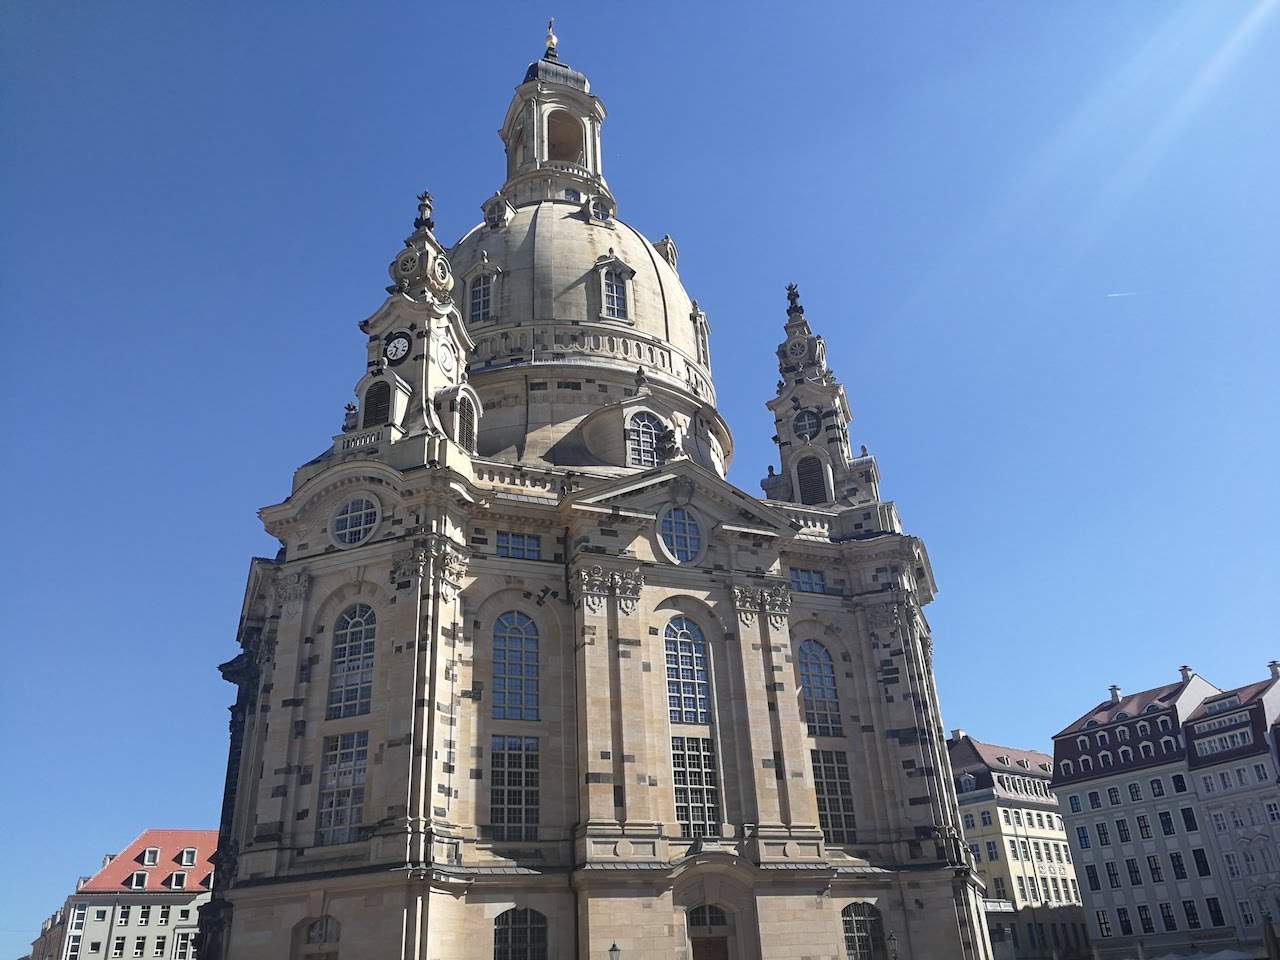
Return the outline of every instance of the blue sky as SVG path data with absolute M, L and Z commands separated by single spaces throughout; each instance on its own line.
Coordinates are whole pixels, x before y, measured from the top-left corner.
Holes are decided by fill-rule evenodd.
M 1280 650 L 1270 608 L 1277 594 L 1280 248 L 1280 2 L 970 1 L 953 3 L 505 4 L 6 3 L 0 11 L 0 202 L 0 318 L 8 546 L 1 559 L 8 628 L 0 718 L 11 733 L 0 811 L 0 955 L 18 955 L 76 879 L 147 826 L 215 826 L 230 695 L 214 668 L 230 655 L 249 556 L 275 553 L 254 512 L 286 496 L 291 470 L 327 445 L 364 362 L 357 322 L 380 305 L 386 264 L 411 226 L 416 191 L 432 189 L 441 236 L 460 237 L 503 176 L 497 126 L 553 12 L 566 61 L 585 71 L 607 106 L 605 168 L 622 216 L 650 236 L 677 239 L 682 279 L 710 314 L 721 405 L 737 436 L 732 480 L 753 494 L 773 455 L 769 413 L 787 282 L 795 281 L 856 411 L 852 438 L 878 455 L 885 493 L 928 546 L 942 590 L 930 609 L 945 722 L 989 740 L 1036 748 L 1118 682 L 1127 691 L 1170 681 L 1185 662 L 1224 687 L 1260 678 Z

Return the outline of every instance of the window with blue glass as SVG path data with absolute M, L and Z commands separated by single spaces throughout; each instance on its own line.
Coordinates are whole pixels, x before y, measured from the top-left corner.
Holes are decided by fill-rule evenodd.
M 706 643 L 698 625 L 684 616 L 677 616 L 670 621 L 665 630 L 665 646 L 669 717 L 672 723 L 707 724 L 710 718 L 709 683 Z
M 538 675 L 538 630 L 532 619 L 518 611 L 509 611 L 498 617 L 493 634 L 493 698 L 492 715 L 494 719 L 523 720 L 539 720 Z

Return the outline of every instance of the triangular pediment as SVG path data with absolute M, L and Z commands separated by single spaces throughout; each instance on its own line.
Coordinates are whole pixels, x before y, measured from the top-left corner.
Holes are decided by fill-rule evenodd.
M 728 532 L 769 537 L 790 538 L 799 528 L 785 513 L 747 494 L 713 472 L 688 459 L 681 458 L 657 468 L 633 476 L 604 480 L 586 487 L 571 497 L 567 504 L 570 509 L 583 512 L 650 518 L 672 503 L 693 505 L 716 526 Z

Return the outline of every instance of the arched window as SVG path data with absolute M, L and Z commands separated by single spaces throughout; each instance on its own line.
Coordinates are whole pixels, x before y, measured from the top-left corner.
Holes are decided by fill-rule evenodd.
M 882 917 L 879 910 L 869 903 L 850 903 L 841 912 L 846 952 L 848 960 L 885 960 L 885 940 Z
M 626 279 L 620 271 L 610 270 L 604 273 L 604 303 L 606 316 L 618 319 L 627 319 L 628 311 Z
M 547 155 L 549 160 L 579 164 L 583 163 L 583 133 L 582 124 L 565 110 L 554 110 L 547 118 Z
M 498 915 L 494 922 L 494 960 L 547 960 L 548 954 L 547 922 L 544 915 L 533 909 L 513 908 Z
M 470 283 L 470 299 L 469 322 L 474 323 L 480 323 L 489 321 L 491 317 L 491 310 L 493 279 L 493 274 L 483 273 L 473 278 Z
M 293 946 L 291 957 L 295 960 L 336 960 L 340 941 L 340 925 L 334 917 L 325 915 L 318 918 L 303 920 L 294 927 L 292 938 Z M 187 956 L 190 951 L 183 946 L 183 941 L 179 939 L 176 956 Z
M 687 914 L 688 926 L 698 928 L 721 927 L 727 926 L 727 918 L 725 913 L 720 907 L 713 905 L 699 905 L 689 910 Z
M 815 411 L 806 409 L 799 412 L 793 420 L 793 428 L 796 435 L 803 440 L 811 440 L 817 436 L 821 429 L 821 423 L 819 415 Z
M 1161 716 L 1158 720 L 1158 728 L 1163 731 L 1167 731 L 1171 729 L 1172 723 L 1168 716 Z
M 800 644 L 798 654 L 800 681 L 802 691 L 805 721 L 810 736 L 843 736 L 833 663 L 830 654 L 822 644 L 813 640 L 806 640 Z
M 464 395 L 459 398 L 458 405 L 458 444 L 469 453 L 474 453 L 476 444 L 476 417 L 474 405 L 468 396 Z
M 1148 759 L 1153 758 L 1155 753 L 1153 745 L 1147 741 L 1140 744 L 1140 753 L 1143 758 Z
M 1091 771 L 1093 768 L 1093 760 L 1088 756 L 1083 756 L 1079 758 L 1080 767 L 1082 772 Z
M 817 457 L 809 456 L 801 459 L 797 464 L 796 473 L 799 489 L 800 503 L 808 505 L 821 504 L 827 502 L 827 495 L 825 473 L 822 463 Z
M 1142 721 L 1137 724 L 1137 732 L 1140 737 L 1145 737 L 1150 735 L 1150 726 L 1146 721 Z
M 684 616 L 675 616 L 666 626 L 664 639 L 665 643 L 666 669 L 670 721 L 676 723 L 707 724 L 710 716 L 709 679 L 705 639 L 698 625 Z
M 1060 762 L 1060 771 L 1062 775 L 1069 776 L 1073 774 L 1074 770 L 1074 764 L 1069 760 L 1064 760 Z
M 1132 761 L 1133 755 L 1132 749 L 1126 746 L 1123 746 L 1118 749 L 1118 754 L 1120 762 L 1125 763 Z
M 1165 737 L 1160 740 L 1161 751 L 1165 753 L 1171 753 L 1175 752 L 1176 745 L 1174 739 L 1170 737 Z
M 627 443 L 628 465 L 647 467 L 657 466 L 660 462 L 659 439 L 665 428 L 663 421 L 656 416 L 646 412 L 638 412 L 631 418 L 627 433 Z
M 326 719 L 367 714 L 370 712 L 376 626 L 376 618 L 372 608 L 364 604 L 356 604 L 343 611 L 334 624 L 332 655 L 330 670 Z
M 1110 752 L 1103 750 L 1098 756 L 1099 762 L 1102 768 L 1110 767 L 1112 764 L 1112 756 Z
M 538 673 L 538 631 L 532 619 L 518 611 L 509 611 L 498 617 L 493 634 L 493 694 L 492 715 L 494 719 L 523 720 L 539 720 Z
M 660 522 L 660 534 L 664 544 L 678 563 L 688 563 L 696 560 L 701 550 L 702 543 L 701 530 L 696 520 L 690 512 L 680 507 L 673 507 L 664 514 Z
M 364 404 L 362 427 L 367 428 L 380 426 L 389 422 L 391 409 L 391 388 L 389 383 L 385 381 L 377 381 L 366 390 Z
M 1079 737 L 1077 740 L 1077 746 L 1081 751 L 1090 749 L 1091 744 L 1087 737 Z

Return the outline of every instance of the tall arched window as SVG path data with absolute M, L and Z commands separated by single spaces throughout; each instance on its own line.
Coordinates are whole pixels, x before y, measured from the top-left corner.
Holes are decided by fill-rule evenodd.
M 660 462 L 658 443 L 660 436 L 665 429 L 663 421 L 653 414 L 645 412 L 638 412 L 632 416 L 627 432 L 628 465 L 647 467 L 657 466 Z
M 805 720 L 810 736 L 843 736 L 833 662 L 828 650 L 819 641 L 807 640 L 800 644 L 798 654 L 800 681 L 802 691 Z
M 709 722 L 709 680 L 705 639 L 698 625 L 684 616 L 676 616 L 668 624 L 665 630 L 666 669 L 670 720 L 675 723 L 705 724 Z
M 491 317 L 491 309 L 493 278 L 492 274 L 485 273 L 477 276 L 470 281 L 470 299 L 469 322 L 474 323 L 487 322 Z
M 389 421 L 391 408 L 391 385 L 385 381 L 377 381 L 366 390 L 362 426 L 365 428 L 381 426 Z
M 610 270 L 604 273 L 604 303 L 606 316 L 618 319 L 627 319 L 628 311 L 626 279 L 620 271 Z
M 827 495 L 825 473 L 822 463 L 817 457 L 810 456 L 802 458 L 797 464 L 796 473 L 799 489 L 800 503 L 808 505 L 821 504 L 827 502 Z
M 523 720 L 539 720 L 538 681 L 538 631 L 532 619 L 518 611 L 509 611 L 498 617 L 493 634 L 493 694 L 492 715 L 494 719 Z
M 548 954 L 547 922 L 544 915 L 533 909 L 513 908 L 498 915 L 494 922 L 494 960 L 547 960 Z
M 882 917 L 880 911 L 873 905 L 859 902 L 850 904 L 843 909 L 841 913 L 846 951 L 848 960 L 884 960 L 886 951 Z
M 364 604 L 356 604 L 344 610 L 335 622 L 326 715 L 327 719 L 366 714 L 370 712 L 376 626 L 376 618 L 372 608 Z
M 469 453 L 475 453 L 476 437 L 476 417 L 474 405 L 469 397 L 462 395 L 458 403 L 458 443 Z

